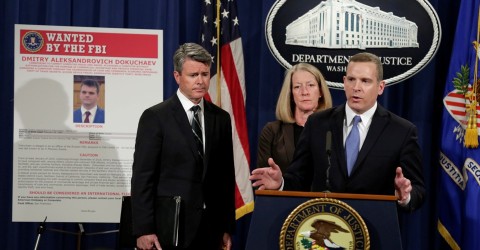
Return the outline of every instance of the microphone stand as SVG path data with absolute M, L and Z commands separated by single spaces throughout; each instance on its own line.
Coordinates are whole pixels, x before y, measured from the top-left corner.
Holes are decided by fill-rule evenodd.
M 95 235 L 113 233 L 119 232 L 119 230 L 113 230 L 97 232 L 90 233 L 86 233 L 84 227 L 82 223 L 78 223 L 78 228 L 79 226 L 78 232 L 73 232 L 52 228 L 47 229 L 50 231 L 51 231 L 60 233 L 73 235 L 77 236 L 77 241 L 76 250 L 80 250 L 81 246 L 82 236 Z M 37 237 L 36 242 L 33 250 L 37 250 L 38 248 L 41 236 L 45 230 L 47 230 L 45 223 L 46 225 L 47 216 L 44 221 L 40 223 L 40 224 L 37 230 Z
M 328 164 L 326 172 L 326 187 L 328 189 L 324 192 L 330 192 L 331 187 L 330 184 L 330 180 L 329 175 L 331 164 L 331 151 L 329 148 L 326 152 L 327 156 Z
M 35 242 L 34 250 L 37 250 L 38 248 L 39 243 L 41 236 L 45 230 L 45 225 L 47 218 L 46 216 L 44 220 L 44 221 L 40 223 L 38 228 L 37 231 L 37 235 L 36 244 Z
M 323 192 L 329 193 L 331 188 L 329 174 L 330 176 L 331 159 L 332 135 L 331 131 L 327 131 L 326 134 L 326 144 L 325 146 L 326 150 L 325 152 L 327 156 L 328 163 L 326 171 L 326 179 L 325 183 L 326 187 L 326 191 Z

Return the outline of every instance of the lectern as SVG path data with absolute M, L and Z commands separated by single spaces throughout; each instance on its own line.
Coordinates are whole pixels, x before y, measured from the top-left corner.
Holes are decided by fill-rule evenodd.
M 400 250 L 402 249 L 398 218 L 397 213 L 397 204 L 395 196 L 381 195 L 352 194 L 340 193 L 304 192 L 262 190 L 256 190 L 255 207 L 252 216 L 247 242 L 246 249 L 251 250 L 278 250 L 280 246 L 279 242 L 281 230 L 284 223 L 288 216 L 300 205 L 312 199 L 319 198 L 326 198 L 337 199 L 347 204 L 351 207 L 361 216 L 367 227 L 370 238 L 370 249 L 379 249 Z

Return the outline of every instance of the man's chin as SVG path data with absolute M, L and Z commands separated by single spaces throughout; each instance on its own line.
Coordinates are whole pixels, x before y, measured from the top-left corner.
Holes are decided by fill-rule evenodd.
M 195 91 L 194 93 L 194 97 L 197 98 L 202 98 L 206 93 L 206 91 Z
M 362 109 L 362 105 L 358 101 L 354 101 L 350 100 L 348 103 L 350 108 L 354 111 L 358 113 L 360 113 L 361 109 Z

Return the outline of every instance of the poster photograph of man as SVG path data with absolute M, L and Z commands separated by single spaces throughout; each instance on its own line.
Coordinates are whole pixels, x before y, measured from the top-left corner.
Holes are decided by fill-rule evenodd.
M 73 123 L 105 123 L 105 76 L 97 76 L 75 75 L 74 78 L 74 104 Z

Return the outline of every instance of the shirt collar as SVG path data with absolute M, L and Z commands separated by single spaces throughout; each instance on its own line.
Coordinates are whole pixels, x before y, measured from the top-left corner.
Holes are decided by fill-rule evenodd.
M 190 111 L 191 108 L 195 105 L 197 105 L 190 101 L 180 90 L 181 89 L 177 89 L 177 93 L 176 93 L 185 111 Z M 199 104 L 197 104 L 200 106 L 201 110 L 204 110 L 204 99 L 202 98 Z
M 347 127 L 351 125 L 353 121 L 354 116 L 356 116 L 357 115 L 361 117 L 361 120 L 363 124 L 370 124 L 372 118 L 377 108 L 377 102 L 375 102 L 375 104 L 368 110 L 362 114 L 356 114 L 348 105 L 345 105 L 345 114 L 346 112 L 345 122 Z
M 98 106 L 96 106 L 93 108 L 89 110 L 85 109 L 82 104 L 81 109 L 82 115 L 87 111 L 89 111 L 90 112 L 92 116 L 96 113 Z

